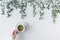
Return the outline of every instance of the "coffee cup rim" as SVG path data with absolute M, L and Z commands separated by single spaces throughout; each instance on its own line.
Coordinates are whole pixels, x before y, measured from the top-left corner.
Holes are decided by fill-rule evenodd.
M 23 24 L 18 24 L 17 23 L 16 28 L 19 32 L 24 32 L 25 28 L 25 25 Z M 18 28 L 19 25 L 22 25 L 24 28 L 22 31 L 19 31 Z

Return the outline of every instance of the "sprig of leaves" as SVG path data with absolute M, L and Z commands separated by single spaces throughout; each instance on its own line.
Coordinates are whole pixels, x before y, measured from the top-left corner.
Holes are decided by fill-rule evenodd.
M 2 10 L 2 14 L 5 14 L 6 13 L 9 18 L 11 16 L 11 13 L 14 9 L 18 9 L 18 8 L 21 9 L 19 10 L 20 12 L 19 13 L 21 14 L 21 18 L 24 19 L 24 17 L 26 17 L 27 14 L 26 14 L 27 4 L 30 3 L 32 6 L 33 7 L 33 17 L 35 17 L 35 16 L 37 13 L 36 12 L 37 10 L 36 9 L 39 9 L 38 13 L 39 12 L 40 15 L 40 18 L 39 19 L 43 19 L 44 11 L 43 10 L 46 8 L 45 5 L 47 5 L 47 9 L 50 9 L 50 6 L 52 8 L 52 18 L 53 18 L 53 21 L 54 23 L 56 22 L 57 14 L 60 13 L 60 1 L 59 0 L 55 0 L 55 3 L 54 0 L 47 0 L 43 2 L 42 0 L 21 0 L 21 1 L 18 1 L 18 0 L 11 0 L 12 1 L 6 2 L 7 3 L 7 5 L 2 4 L 1 7 L 3 8 L 1 10 Z M 5 12 L 5 5 L 7 9 L 7 12 Z M 0 1 L 3 1 L 3 0 L 0 0 Z M 45 2 L 46 4 L 43 3 Z M 37 8 L 36 6 L 38 6 Z M 46 2 L 47 2 L 47 3 Z M 43 11 L 43 12 L 42 11 Z
M 26 11 L 27 5 L 27 1 L 22 0 L 20 7 L 21 11 L 20 9 L 21 17 L 23 20 L 26 15 Z M 25 2 L 25 3 L 24 4 L 24 2 Z

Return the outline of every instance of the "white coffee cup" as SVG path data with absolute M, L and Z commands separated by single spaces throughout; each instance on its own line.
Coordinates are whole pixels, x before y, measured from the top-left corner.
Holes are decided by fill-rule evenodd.
M 20 22 L 16 25 L 16 29 L 20 32 L 24 32 L 25 30 L 26 25 L 27 26 L 25 22 Z

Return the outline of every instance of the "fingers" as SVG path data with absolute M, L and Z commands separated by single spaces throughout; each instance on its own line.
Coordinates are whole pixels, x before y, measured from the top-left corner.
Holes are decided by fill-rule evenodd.
M 15 39 L 17 34 L 20 33 L 16 30 L 14 30 L 12 34 L 13 39 Z

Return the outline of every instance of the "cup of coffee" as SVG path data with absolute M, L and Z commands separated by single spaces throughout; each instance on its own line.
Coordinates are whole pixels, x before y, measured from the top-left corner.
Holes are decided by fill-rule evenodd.
M 20 32 L 26 31 L 25 30 L 26 25 L 27 26 L 25 22 L 21 22 L 17 24 L 16 29 Z
M 19 24 L 21 25 L 18 25 L 17 29 L 19 30 L 17 31 L 23 32 L 25 30 L 25 26 L 23 24 Z

